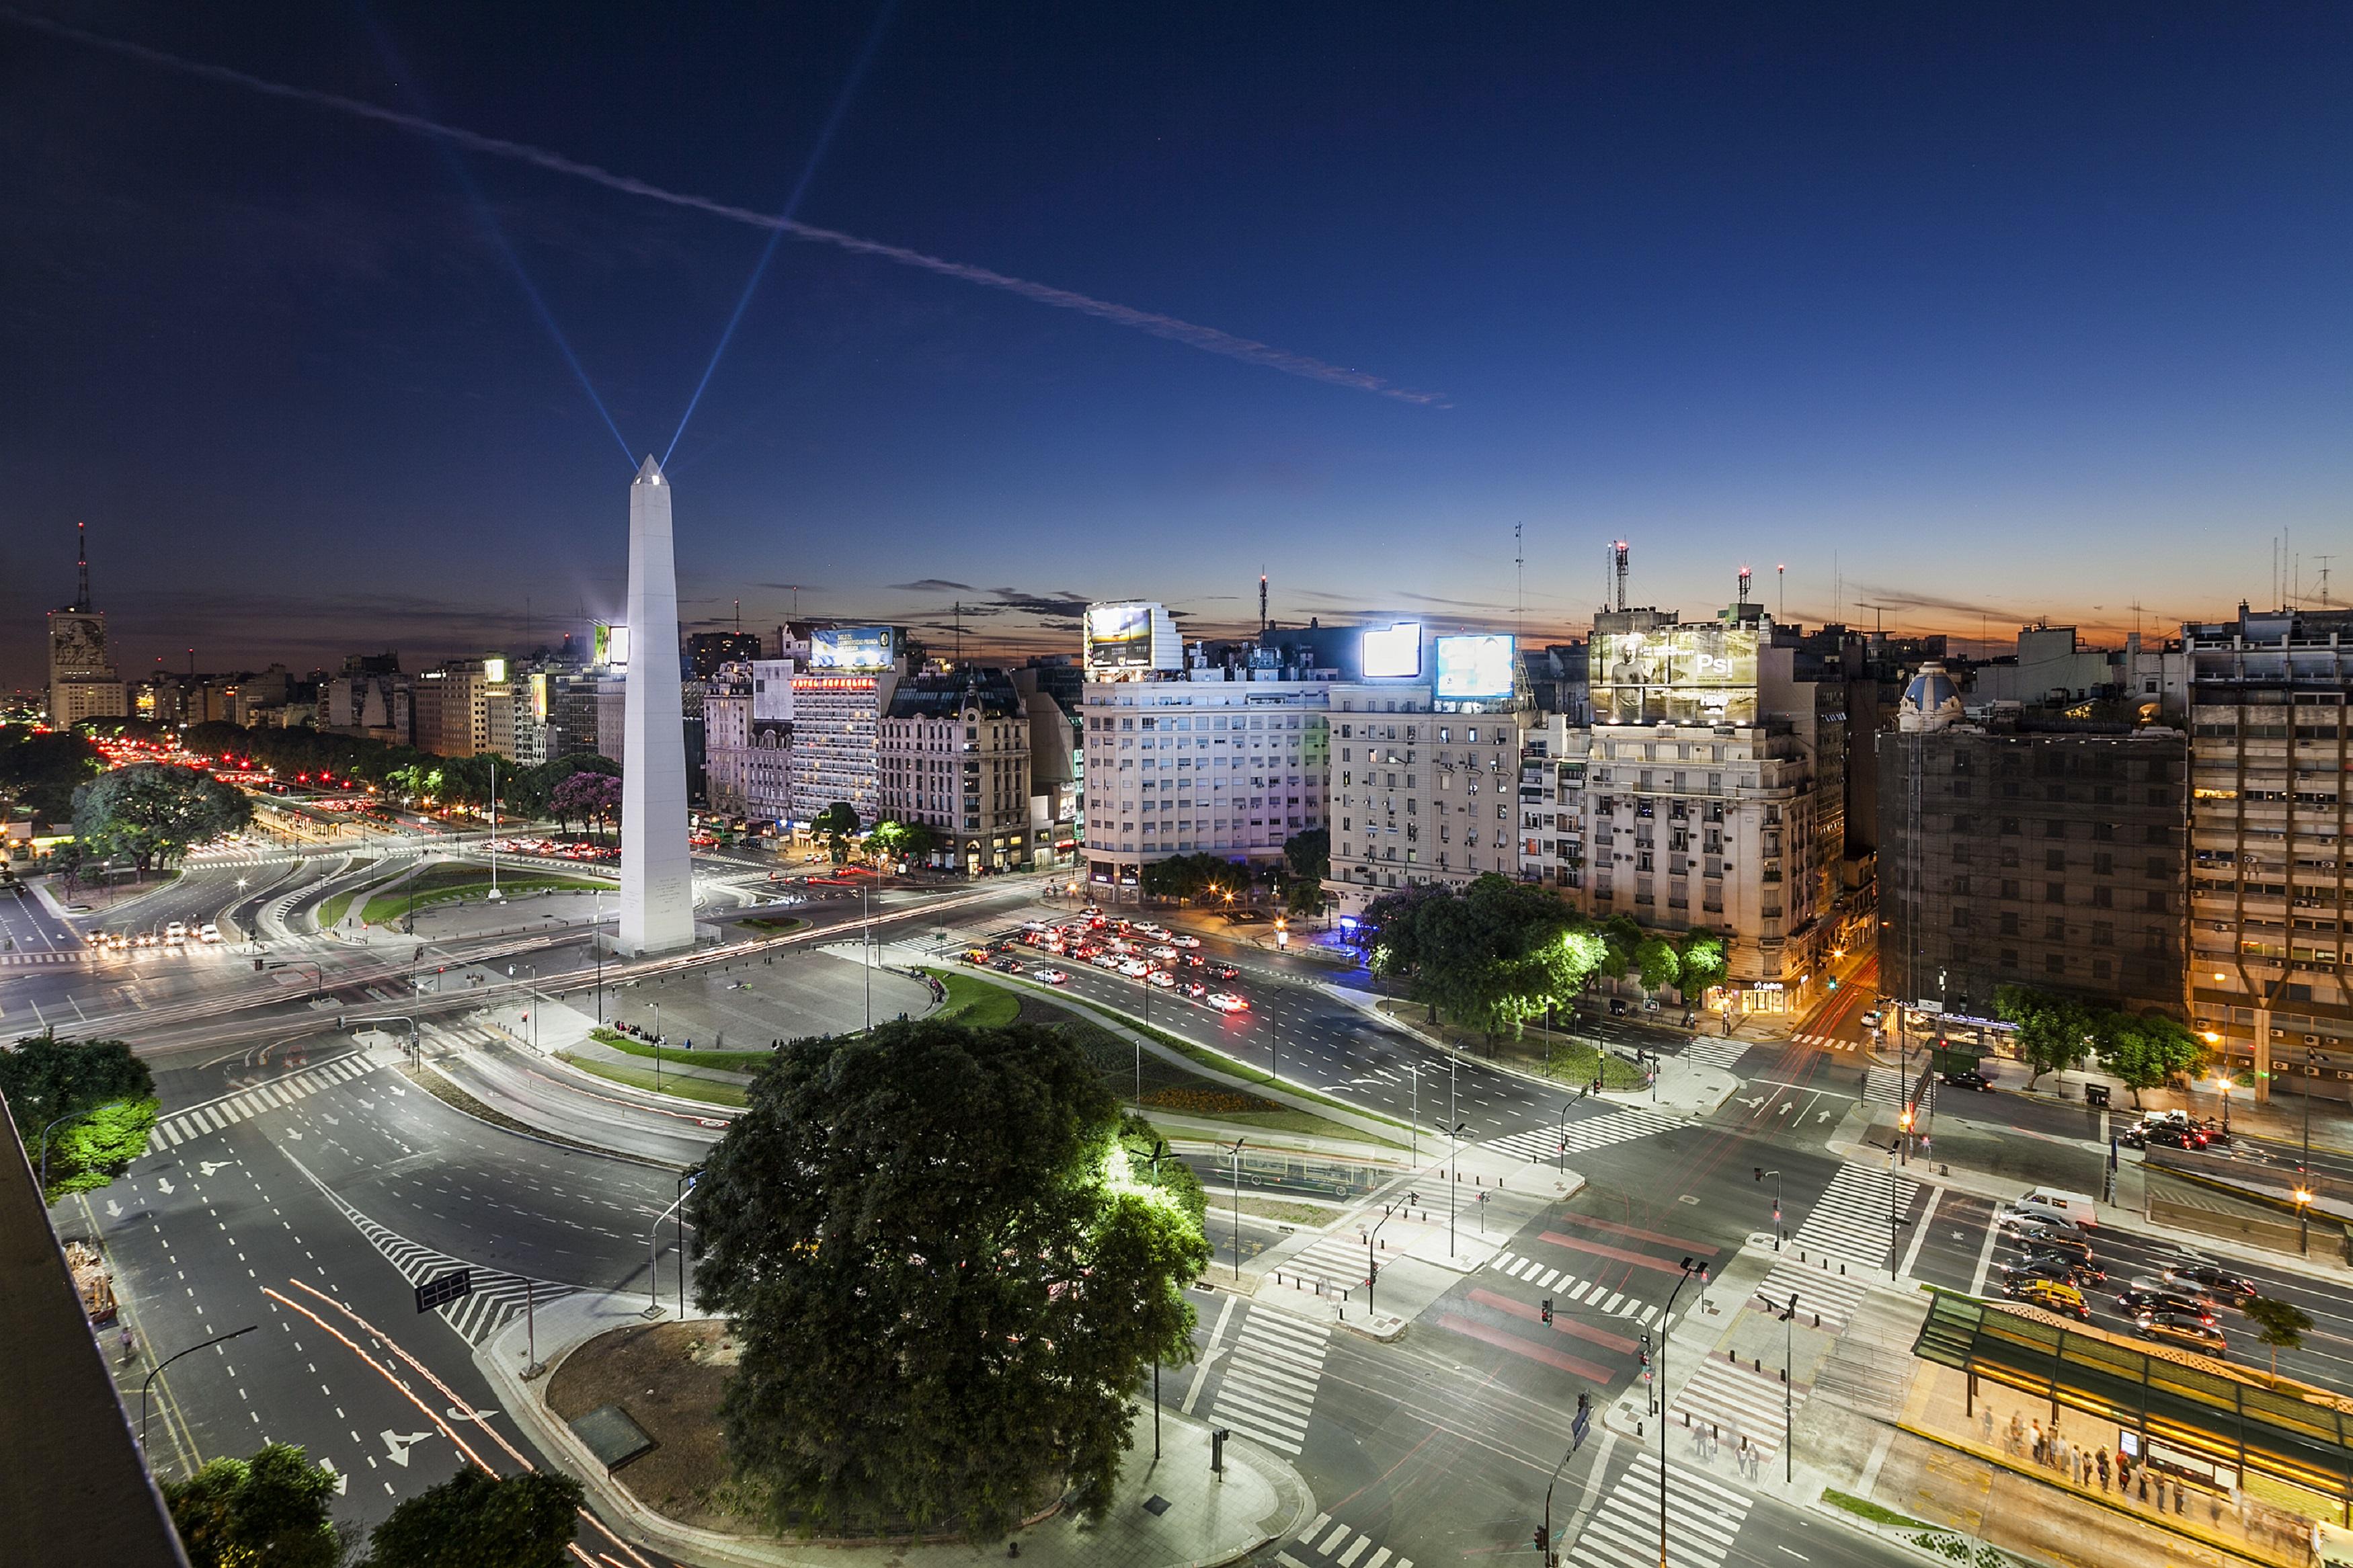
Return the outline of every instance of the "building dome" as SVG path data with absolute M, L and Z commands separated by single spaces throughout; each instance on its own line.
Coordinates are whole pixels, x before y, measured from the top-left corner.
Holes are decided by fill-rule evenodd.
M 1941 730 L 1963 719 L 1963 706 L 1959 689 L 1939 661 L 1932 660 L 1924 664 L 1905 692 L 1898 710 L 1898 730 L 1910 732 Z

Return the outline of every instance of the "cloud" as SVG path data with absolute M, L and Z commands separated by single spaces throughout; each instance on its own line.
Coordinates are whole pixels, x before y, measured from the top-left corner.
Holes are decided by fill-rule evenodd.
M 1037 595 L 1012 587 L 997 587 L 990 591 L 997 595 L 995 604 L 1017 613 L 1031 615 L 1055 625 L 1075 629 L 1082 620 L 1085 608 L 1090 602 L 1089 597 L 1066 590 Z
M 1868 607 L 1940 610 L 1973 616 L 2009 618 L 2019 613 L 2016 607 L 1972 602 L 1905 589 L 1857 584 L 1852 591 L 1853 600 Z
M 938 578 L 921 578 L 909 583 L 886 584 L 889 588 L 900 591 L 919 592 L 973 591 L 971 584 Z

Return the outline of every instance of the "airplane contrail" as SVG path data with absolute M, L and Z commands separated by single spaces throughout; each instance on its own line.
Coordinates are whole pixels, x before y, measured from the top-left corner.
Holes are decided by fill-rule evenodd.
M 1010 293 L 1037 303 L 1085 314 L 1195 348 L 1301 377 L 1426 406 L 1447 406 L 1443 395 L 1396 387 L 1380 377 L 1191 322 L 897 246 L 657 185 L 539 147 L 459 128 L 343 96 L 282 83 L 89 31 L 1 5 L 0 21 L 217 83 L 333 110 L 593 183 L 615 191 L 733 221 Z

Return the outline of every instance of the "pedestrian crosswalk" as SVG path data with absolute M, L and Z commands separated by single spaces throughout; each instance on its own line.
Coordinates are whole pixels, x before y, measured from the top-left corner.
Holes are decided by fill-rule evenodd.
M 1329 1514 L 1321 1512 L 1298 1534 L 1293 1547 L 1277 1552 L 1277 1561 L 1291 1568 L 1308 1568 L 1308 1563 L 1325 1561 L 1341 1568 L 1412 1568 L 1412 1559 L 1393 1555 L 1389 1548 L 1375 1546 L 1371 1537 L 1345 1523 L 1335 1521 Z
M 1688 1124 L 1683 1116 L 1643 1107 L 1630 1107 L 1596 1118 L 1523 1131 L 1490 1141 L 1482 1146 L 1535 1162 L 1552 1160 L 1561 1155 L 1564 1142 L 1568 1154 L 1584 1153 Z
M 1867 1068 L 1863 1097 L 1866 1103 L 1887 1109 L 1900 1109 L 1905 1098 L 1905 1075 L 1899 1068 L 1874 1063 Z
M 1793 1250 L 1784 1252 L 1759 1287 L 1759 1293 L 1786 1310 L 1792 1295 L 1797 1298 L 1798 1322 L 1833 1332 L 1842 1331 L 1854 1317 L 1869 1289 L 1870 1277 L 1860 1273 L 1841 1273 L 1837 1262 L 1820 1253 L 1809 1254 L 1803 1259 Z
M 1497 1253 L 1489 1265 L 1491 1269 L 1551 1295 L 1565 1307 L 1574 1304 L 1585 1311 L 1626 1318 L 1638 1326 L 1651 1327 L 1660 1316 L 1660 1304 L 1642 1300 L 1626 1292 L 1544 1265 L 1540 1259 L 1506 1250 Z
M 26 952 L 0 953 L 0 964 L 17 966 L 75 964 L 94 962 L 99 955 L 91 949 L 75 948 L 45 952 Z
M 195 1138 L 223 1131 L 227 1126 L 270 1110 L 284 1107 L 332 1085 L 355 1079 L 377 1069 L 362 1055 L 356 1052 L 165 1118 L 151 1132 L 147 1152 L 154 1154 Z
M 1745 1439 L 1748 1451 L 1767 1458 L 1779 1451 L 1788 1414 L 1797 1401 L 1787 1396 L 1801 1391 L 1786 1391 L 1780 1368 L 1759 1371 L 1753 1361 L 1746 1363 L 1711 1352 L 1674 1396 L 1670 1405 L 1670 1425 L 1679 1432 L 1689 1431 L 1691 1443 L 1704 1439 L 1719 1447 L 1737 1450 Z
M 1795 1246 L 1803 1253 L 1823 1255 L 1868 1267 L 1886 1267 L 1896 1223 L 1909 1212 L 1918 1186 L 1912 1180 L 1882 1167 L 1843 1164 L 1791 1238 Z
M 1295 1279 L 1302 1284 L 1343 1291 L 1353 1290 L 1366 1280 L 1369 1256 L 1363 1237 L 1353 1232 L 1324 1235 L 1310 1245 L 1271 1267 L 1286 1282 Z
M 1661 1474 L 1659 1455 L 1647 1447 L 1640 1450 L 1599 1503 L 1580 1535 L 1575 1552 L 1563 1554 L 1566 1561 L 1612 1568 L 1653 1568 L 1663 1560 L 1683 1568 L 1720 1568 L 1755 1499 L 1685 1465 L 1671 1464 L 1667 1468 L 1666 1550 L 1662 1560 L 1661 1542 Z
M 1859 1049 L 1862 1042 L 1855 1039 L 1846 1039 L 1812 1033 L 1797 1033 L 1788 1037 L 1792 1043 L 1814 1048 L 1852 1052 Z
M 1681 1053 L 1683 1059 L 1708 1066 L 1729 1069 L 1750 1047 L 1752 1042 L 1736 1037 L 1704 1037 L 1694 1038 Z
M 1302 1451 L 1332 1330 L 1331 1325 L 1297 1318 L 1274 1309 L 1252 1308 L 1243 1321 L 1212 1405 L 1213 1416 L 1235 1433 L 1285 1455 L 1295 1456 Z

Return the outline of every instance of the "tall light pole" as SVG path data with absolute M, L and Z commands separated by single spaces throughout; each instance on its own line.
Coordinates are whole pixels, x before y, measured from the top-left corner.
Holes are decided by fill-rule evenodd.
M 656 1067 L 657 1092 L 661 1093 L 662 1035 L 660 1025 L 660 1003 L 657 1000 L 651 1004 L 656 1020 L 655 1037 L 652 1047 Z
M 1456 1240 L 1456 1199 L 1459 1184 L 1459 1151 L 1461 1135 L 1467 1129 L 1467 1122 L 1452 1124 L 1449 1132 L 1451 1145 L 1449 1158 L 1450 1181 L 1449 1187 L 1450 1199 L 1449 1206 L 1450 1260 L 1457 1256 Z
M 649 1320 L 659 1317 L 658 1253 L 659 1230 L 663 1222 L 669 1219 L 673 1212 L 681 1209 L 689 1192 L 681 1191 L 674 1203 L 658 1215 L 649 1233 L 649 1303 L 644 1316 Z M 681 1313 L 683 1317 L 683 1301 L 681 1298 Z
M 872 962 L 871 914 L 869 910 L 869 891 L 867 884 L 861 880 L 860 887 L 861 904 L 861 970 L 864 998 L 865 1029 L 869 1035 L 871 1030 L 871 979 Z
M 1769 1170 L 1756 1167 L 1756 1181 L 1759 1183 L 1768 1174 L 1776 1180 L 1776 1193 L 1773 1214 L 1775 1224 L 1775 1251 L 1782 1250 L 1783 1239 L 1782 1230 L 1783 1214 L 1782 1203 L 1783 1195 L 1782 1173 L 1778 1170 Z
M 492 752 L 490 757 L 491 833 L 489 842 L 491 878 L 491 888 L 485 901 L 500 901 L 502 896 L 498 885 L 497 847 L 499 826 L 496 753 Z
M 1542 1555 L 1540 1568 L 1550 1568 L 1557 1560 L 1557 1554 L 1553 1552 L 1551 1542 L 1550 1511 L 1553 1493 L 1562 1471 L 1573 1457 L 1575 1450 L 1573 1446 L 1563 1457 L 1548 1481 L 1545 1500 L 1544 1523 L 1536 1537 L 1536 1545 Z M 1580 1395 L 1580 1404 L 1585 1396 Z
M 1667 1342 L 1673 1305 L 1683 1285 L 1696 1275 L 1704 1279 L 1705 1265 L 1695 1265 L 1692 1258 L 1686 1256 L 1680 1264 L 1682 1274 L 1660 1319 L 1658 1380 L 1660 1439 L 1659 1460 L 1660 1475 L 1659 1496 L 1659 1568 L 1668 1568 L 1667 1522 L 1668 1513 L 1667 1424 L 1665 1420 Z
M 1783 1447 L 1785 1458 L 1785 1482 L 1794 1483 L 1793 1436 L 1793 1323 L 1798 1300 L 1797 1292 L 1790 1293 L 1786 1308 L 1777 1303 L 1760 1290 L 1757 1298 L 1768 1311 L 1778 1316 L 1785 1326 L 1785 1432 Z
M 1232 1154 L 1234 1276 L 1238 1282 L 1240 1272 L 1239 1179 L 1240 1152 L 1246 1142 L 1246 1138 L 1238 1137 L 1229 1151 Z
M 172 1363 L 187 1354 L 255 1331 L 259 1325 L 252 1324 L 237 1330 L 220 1334 L 178 1352 L 155 1365 L 142 1383 L 140 1440 L 142 1451 L 145 1451 L 150 1390 L 154 1380 Z

